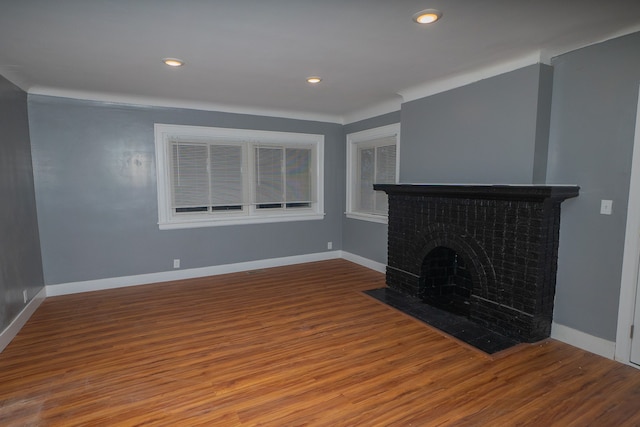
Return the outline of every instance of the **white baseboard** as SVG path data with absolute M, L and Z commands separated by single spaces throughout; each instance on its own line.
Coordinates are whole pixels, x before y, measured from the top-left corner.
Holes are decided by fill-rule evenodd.
M 101 290 L 163 282 L 196 278 L 238 272 L 296 264 L 340 258 L 342 251 L 329 251 L 326 252 L 245 262 L 206 267 L 136 275 L 57 284 L 46 286 L 47 296 L 55 296 Z
M 0 334 L 0 352 L 2 352 L 18 333 L 22 327 L 23 327 L 39 306 L 45 299 L 47 295 L 46 292 L 46 288 L 43 288 L 23 309 L 18 315 Z
M 386 265 L 345 251 L 338 250 L 318 253 L 245 262 L 191 269 L 162 272 L 68 283 L 48 285 L 35 296 L 5 330 L 0 333 L 0 352 L 8 345 L 46 297 L 148 284 L 153 283 L 187 279 L 289 265 L 318 261 L 341 258 L 382 273 L 386 272 Z M 552 326 L 551 337 L 560 341 L 607 358 L 614 359 L 615 351 L 615 343 L 554 322 Z
M 363 266 L 368 268 L 382 273 L 386 273 L 386 265 L 360 256 L 349 252 L 343 251 L 341 253 L 341 258 Z
M 553 338 L 563 342 L 590 352 L 614 360 L 616 343 L 597 337 L 588 334 L 572 328 L 553 322 L 552 325 L 551 338 Z

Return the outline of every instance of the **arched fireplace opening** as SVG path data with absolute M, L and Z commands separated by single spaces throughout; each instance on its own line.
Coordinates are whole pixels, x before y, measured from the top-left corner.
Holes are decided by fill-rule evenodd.
M 461 254 L 450 248 L 442 246 L 438 246 L 429 252 L 425 257 L 422 263 L 418 296 L 426 303 L 439 308 L 458 315 L 469 317 L 471 304 L 470 300 L 473 287 L 472 277 L 464 258 Z

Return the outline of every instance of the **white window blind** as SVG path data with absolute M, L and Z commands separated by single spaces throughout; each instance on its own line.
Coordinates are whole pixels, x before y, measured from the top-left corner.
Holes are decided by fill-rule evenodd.
M 395 137 L 391 137 L 368 141 L 363 147 L 358 149 L 359 156 L 359 184 L 357 187 L 358 193 L 356 197 L 357 202 L 356 211 L 381 215 L 386 215 L 388 210 L 388 201 L 386 193 L 373 190 L 373 184 L 390 184 L 396 182 L 396 154 Z
M 399 125 L 391 125 L 347 135 L 347 169 L 347 216 L 352 218 L 369 220 L 379 222 L 385 222 L 388 210 L 388 199 L 386 193 L 373 190 L 373 184 L 393 184 L 397 182 L 397 153 L 399 141 Z
M 310 207 L 312 200 L 312 184 L 311 180 L 312 174 L 312 150 L 304 148 L 256 147 L 256 168 L 255 201 L 258 209 L 270 209 L 277 208 L 292 209 Z
M 258 208 L 267 208 L 280 207 L 284 200 L 283 148 L 257 147 L 255 149 L 256 164 L 255 202 Z
M 209 190 L 207 165 L 208 149 L 206 145 L 183 143 L 173 143 L 172 148 L 172 207 L 179 212 L 183 212 L 195 210 L 206 210 L 209 204 Z
M 375 183 L 382 184 L 392 184 L 396 182 L 396 151 L 395 138 L 388 138 L 380 143 L 391 145 L 383 145 L 376 148 L 375 154 L 376 158 Z M 386 193 L 379 191 L 373 191 L 374 195 L 374 207 L 373 211 L 378 214 L 386 215 L 388 211 L 388 198 Z
M 323 139 L 321 135 L 156 124 L 156 154 L 158 177 L 158 206 L 160 228 L 177 228 L 314 219 L 324 218 L 322 191 Z
M 312 179 L 313 166 L 312 161 L 312 152 L 310 149 L 296 148 L 288 148 L 286 151 L 286 200 L 290 208 L 292 205 L 301 206 L 309 206 L 313 202 Z
M 232 145 L 210 145 L 210 178 L 211 200 L 212 209 L 216 210 L 234 210 L 241 209 L 246 204 L 244 196 L 243 175 L 243 151 L 242 146 Z
M 362 212 L 372 212 L 374 209 L 373 190 L 373 186 L 375 179 L 375 148 L 362 148 L 358 150 L 359 154 L 359 184 L 357 187 L 357 194 L 356 199 L 357 201 L 356 210 Z

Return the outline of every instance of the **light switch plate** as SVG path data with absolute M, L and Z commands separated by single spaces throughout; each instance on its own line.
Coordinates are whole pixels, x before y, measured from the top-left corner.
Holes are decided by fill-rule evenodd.
M 604 215 L 611 215 L 612 213 L 612 200 L 601 200 L 601 206 L 600 213 Z

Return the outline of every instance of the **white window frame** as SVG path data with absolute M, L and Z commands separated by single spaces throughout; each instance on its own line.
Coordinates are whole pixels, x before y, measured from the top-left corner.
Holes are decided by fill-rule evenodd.
M 224 128 L 162 124 L 157 122 L 154 126 L 158 201 L 158 225 L 161 230 L 216 226 L 310 220 L 320 220 L 324 218 L 324 135 Z M 313 153 L 312 180 L 312 202 L 309 208 L 270 209 L 266 210 L 258 209 L 248 201 L 241 211 L 226 211 L 189 214 L 176 214 L 171 207 L 171 143 L 177 140 L 198 141 L 209 143 L 220 143 L 226 145 L 239 145 L 243 147 L 243 156 L 246 160 L 243 167 L 244 191 L 246 197 L 253 198 L 254 158 L 254 148 L 258 146 L 275 146 L 287 148 L 311 148 Z
M 356 204 L 355 198 L 358 193 L 355 187 L 358 182 L 358 148 L 372 141 L 383 138 L 396 137 L 396 183 L 398 182 L 399 172 L 400 144 L 400 123 L 388 125 L 353 133 L 347 135 L 347 175 L 346 198 L 346 210 L 345 215 L 349 218 L 387 224 L 389 216 L 385 215 L 359 212 L 355 210 Z

